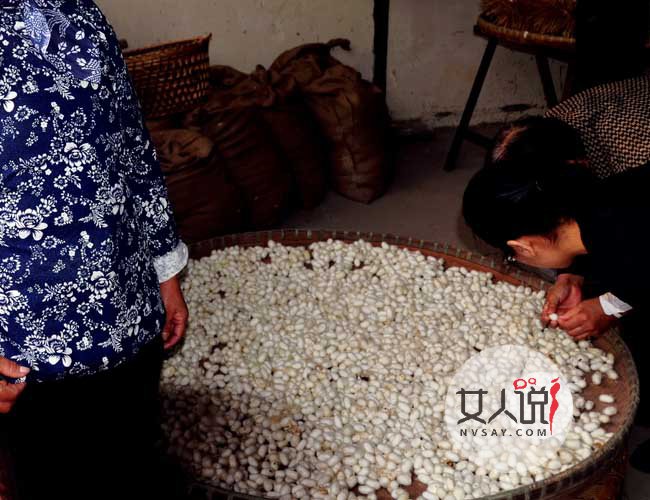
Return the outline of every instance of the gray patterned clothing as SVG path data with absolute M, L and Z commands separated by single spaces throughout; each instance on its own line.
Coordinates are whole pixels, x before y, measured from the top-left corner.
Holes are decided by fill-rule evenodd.
M 650 161 L 650 76 L 642 76 L 608 83 L 591 88 L 577 94 L 548 110 L 545 116 L 559 119 L 577 130 L 584 144 L 589 166 L 598 177 L 602 178 L 642 165 Z

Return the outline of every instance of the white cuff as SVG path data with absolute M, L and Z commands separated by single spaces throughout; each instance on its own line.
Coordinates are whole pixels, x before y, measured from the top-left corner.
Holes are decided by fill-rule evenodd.
M 599 296 L 599 301 L 603 310 L 606 315 L 614 316 L 620 318 L 622 313 L 624 313 L 632 309 L 632 306 L 624 302 L 614 295 L 609 292 Z
M 187 264 L 189 257 L 189 250 L 186 244 L 181 240 L 175 249 L 160 257 L 154 258 L 153 264 L 157 274 L 159 283 L 161 283 L 170 279 L 180 272 Z

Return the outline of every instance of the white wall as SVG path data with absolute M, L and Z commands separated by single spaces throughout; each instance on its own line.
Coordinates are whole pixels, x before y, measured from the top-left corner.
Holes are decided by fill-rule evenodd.
M 373 0 L 116 0 L 96 0 L 121 38 L 126 38 L 131 49 L 154 43 L 212 33 L 211 50 L 211 63 L 230 65 L 242 71 L 251 72 L 258 63 L 268 67 L 282 51 L 304 43 L 325 42 L 333 38 L 348 38 L 354 42 L 350 53 L 339 51 L 340 59 L 358 69 L 367 78 L 372 76 L 374 23 L 373 18 Z
M 367 78 L 371 78 L 373 61 L 373 0 L 97 0 L 118 33 L 134 47 L 212 32 L 211 59 L 213 63 L 231 65 L 243 71 L 252 71 L 257 63 L 268 66 L 279 53 L 298 44 L 340 37 L 352 40 L 352 53 L 337 51 L 336 56 L 359 70 Z M 456 124 L 463 107 L 486 43 L 473 35 L 472 28 L 478 13 L 478 0 L 396 0 L 391 3 L 389 51 L 388 100 L 394 118 L 430 128 Z M 543 94 L 533 57 L 499 48 L 496 54 L 475 114 L 476 122 L 493 122 L 506 120 L 518 115 L 501 110 L 506 105 L 521 104 L 530 105 L 534 113 L 544 108 Z M 562 77 L 563 67 L 554 64 L 554 72 L 558 80 Z
M 479 9 L 477 0 L 398 0 L 391 3 L 389 50 L 388 96 L 394 119 L 418 119 L 430 127 L 456 124 L 463 109 L 487 42 L 472 33 Z M 499 47 L 496 52 L 474 115 L 476 122 L 497 122 L 512 118 L 518 113 L 505 113 L 501 108 L 507 105 L 524 104 L 534 107 L 531 112 L 540 112 L 545 106 L 542 88 L 533 56 L 513 52 Z M 554 64 L 552 68 L 558 82 L 564 71 L 564 65 Z

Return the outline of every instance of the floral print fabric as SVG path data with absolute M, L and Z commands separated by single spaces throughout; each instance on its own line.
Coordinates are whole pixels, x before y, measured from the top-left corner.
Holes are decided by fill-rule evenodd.
M 92 0 L 6 0 L 0 3 L 0 355 L 32 368 L 27 380 L 40 381 L 89 374 L 116 366 L 133 355 L 160 332 L 166 318 L 158 284 L 180 271 L 187 264 L 187 247 L 178 236 L 164 181 L 114 32 Z

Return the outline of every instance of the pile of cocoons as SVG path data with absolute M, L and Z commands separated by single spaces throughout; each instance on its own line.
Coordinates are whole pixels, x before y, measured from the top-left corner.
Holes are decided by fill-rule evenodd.
M 584 460 L 613 436 L 604 429 L 617 412 L 614 395 L 603 394 L 590 400 L 581 395 L 586 386 L 617 378 L 613 356 L 584 341 L 576 342 L 561 330 L 543 327 L 539 319 L 545 293 L 493 280 L 493 274 L 446 266 L 443 260 L 386 244 L 377 247 L 361 240 L 350 244 L 330 240 L 299 248 L 273 243 L 257 247 L 230 247 L 189 263 L 180 283 L 191 315 L 184 346 L 164 364 L 162 382 L 165 432 L 171 453 L 201 482 L 241 493 L 281 499 L 337 499 L 374 498 L 462 500 L 493 494 L 545 479 Z M 501 464 L 495 468 L 478 467 L 455 451 L 443 424 L 447 386 L 456 369 L 483 348 L 508 344 L 523 345 L 547 355 L 563 369 L 575 402 L 574 423 L 557 455 L 535 470 Z

